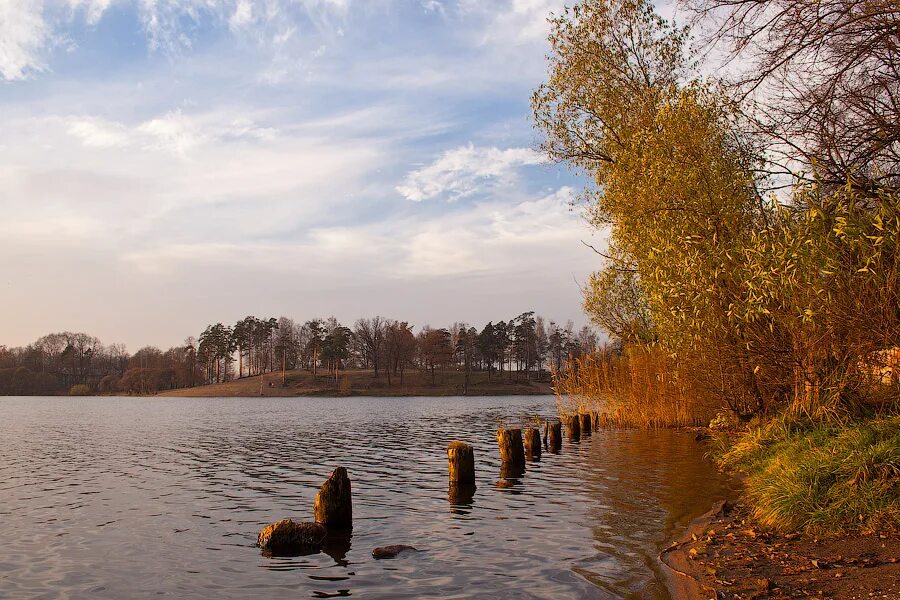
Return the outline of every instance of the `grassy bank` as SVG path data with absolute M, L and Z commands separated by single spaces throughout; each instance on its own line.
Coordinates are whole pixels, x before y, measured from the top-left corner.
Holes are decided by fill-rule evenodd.
M 266 374 L 262 376 L 247 377 L 228 382 L 162 392 L 158 395 L 189 397 L 246 397 L 261 396 L 280 397 L 303 396 L 434 396 L 475 395 L 527 395 L 552 393 L 549 383 L 527 380 L 523 374 L 513 373 L 511 380 L 507 373 L 490 375 L 486 372 L 470 372 L 467 390 L 464 372 L 449 369 L 446 373 L 436 372 L 433 383 L 430 371 L 406 370 L 402 380 L 394 375 L 389 382 L 383 373 L 376 378 L 372 370 L 349 370 L 340 372 L 337 380 L 323 371 L 315 374 L 306 370 L 294 370 L 285 372 L 284 381 L 280 372 Z
M 900 531 L 900 414 L 855 421 L 820 423 L 797 418 L 779 417 L 755 426 L 736 436 L 720 436 L 716 456 L 720 465 L 747 473 L 746 494 L 754 518 L 761 524 L 782 532 L 801 530 L 816 536 L 846 532 Z

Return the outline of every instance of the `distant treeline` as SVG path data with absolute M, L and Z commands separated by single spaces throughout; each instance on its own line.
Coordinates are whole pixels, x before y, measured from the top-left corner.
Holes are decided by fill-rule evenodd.
M 8 348 L 0 345 L 0 395 L 31 395 L 113 393 L 140 394 L 210 384 L 282 370 L 305 369 L 337 378 L 340 371 L 347 369 L 371 369 L 374 377 L 402 381 L 404 372 L 411 369 L 428 371 L 433 385 L 439 373 L 452 369 L 469 373 L 474 370 L 487 372 L 489 376 L 545 380 L 551 368 L 559 368 L 566 359 L 594 351 L 599 343 L 595 332 L 586 326 L 576 332 L 571 322 L 563 326 L 528 312 L 507 321 L 490 322 L 480 329 L 458 322 L 447 328 L 433 328 L 427 325 L 415 332 L 408 322 L 376 317 L 358 320 L 349 328 L 333 317 L 300 322 L 289 318 L 260 318 L 249 316 L 232 325 L 218 323 L 207 326 L 197 338 L 189 337 L 180 345 L 163 350 L 149 345 L 130 355 L 122 344 L 104 345 L 98 338 L 82 333 L 51 333 L 24 347 Z

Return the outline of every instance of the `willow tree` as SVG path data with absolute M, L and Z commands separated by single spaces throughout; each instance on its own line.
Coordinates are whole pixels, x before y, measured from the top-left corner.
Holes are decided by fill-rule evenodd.
M 611 307 L 616 293 L 641 291 L 643 299 L 623 298 L 636 308 L 639 321 L 653 324 L 653 334 L 642 333 L 640 337 L 657 339 L 672 353 L 701 363 L 695 371 L 709 376 L 708 385 L 745 392 L 755 409 L 764 408 L 765 400 L 755 379 L 755 366 L 746 354 L 746 345 L 730 322 L 729 307 L 744 294 L 741 250 L 747 239 L 765 223 L 766 207 L 759 202 L 752 175 L 752 155 L 735 126 L 736 114 L 729 100 L 713 85 L 691 76 L 694 65 L 686 50 L 687 31 L 662 19 L 647 0 L 586 0 L 552 20 L 550 79 L 533 94 L 534 118 L 547 137 L 543 147 L 553 159 L 565 161 L 590 175 L 595 185 L 586 192 L 589 222 L 610 232 L 611 251 L 607 271 L 594 277 L 586 291 L 585 306 L 588 311 Z M 608 269 L 634 270 L 630 278 L 613 274 Z M 605 315 L 595 311 L 595 320 L 602 324 Z M 644 301 L 649 315 L 640 315 Z

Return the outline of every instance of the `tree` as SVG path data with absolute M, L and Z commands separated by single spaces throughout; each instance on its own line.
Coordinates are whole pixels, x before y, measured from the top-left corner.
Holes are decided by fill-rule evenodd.
M 729 83 L 732 91 L 749 106 L 759 137 L 766 142 L 774 173 L 788 175 L 787 186 L 799 175 L 807 183 L 816 182 L 831 191 L 849 183 L 858 191 L 870 195 L 883 186 L 896 191 L 900 182 L 900 8 L 893 0 L 689 0 L 698 21 L 709 29 L 708 45 L 746 64 Z
M 353 334 L 349 328 L 336 324 L 325 337 L 321 345 L 321 356 L 334 380 L 336 383 L 338 378 L 338 373 L 343 363 L 349 356 L 349 348 L 351 339 Z
M 464 376 L 464 395 L 468 394 L 471 367 L 477 350 L 478 331 L 473 327 L 460 326 L 457 333 L 457 339 L 455 349 L 463 364 Z
M 361 348 L 367 359 L 373 367 L 375 377 L 378 378 L 379 368 L 379 360 L 381 357 L 386 325 L 385 319 L 379 316 L 368 319 L 359 319 L 356 323 L 354 329 L 354 334 L 360 344 Z
M 495 329 L 492 322 L 488 322 L 478 336 L 477 343 L 478 349 L 480 354 L 487 363 L 488 367 L 489 379 L 490 380 L 493 372 L 494 364 L 499 358 L 499 350 L 495 333 Z
M 313 319 L 305 323 L 302 329 L 302 336 L 305 340 L 304 347 L 307 355 L 308 367 L 313 371 L 313 375 L 316 376 L 319 356 L 326 333 L 324 322 L 320 319 Z
M 384 339 L 385 371 L 388 376 L 388 385 L 391 381 L 390 377 L 392 372 L 399 375 L 401 386 L 403 382 L 403 375 L 406 365 L 414 358 L 416 347 L 416 338 L 412 332 L 412 328 L 407 322 L 389 321 L 386 326 Z
M 451 333 L 445 329 L 433 329 L 426 325 L 420 333 L 419 347 L 425 367 L 431 371 L 431 383 L 435 386 L 435 370 L 437 366 L 443 367 L 448 364 L 452 357 L 453 349 L 451 341 L 452 337 Z

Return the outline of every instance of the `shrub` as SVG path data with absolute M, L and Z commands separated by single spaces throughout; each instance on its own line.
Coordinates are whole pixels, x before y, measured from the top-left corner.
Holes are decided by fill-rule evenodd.
M 75 384 L 70 388 L 69 393 L 70 396 L 87 396 L 91 394 L 90 388 L 84 384 Z

